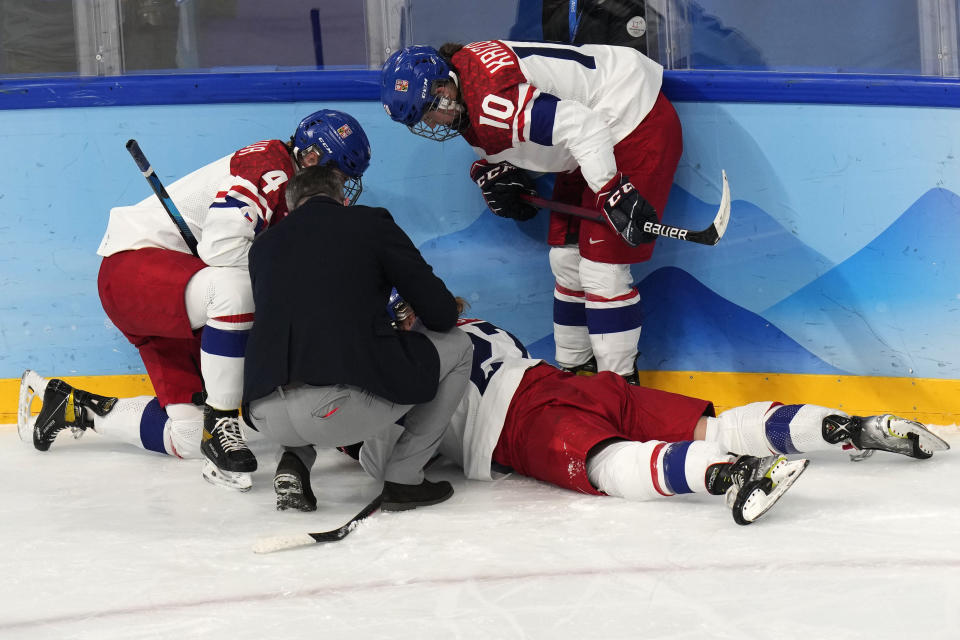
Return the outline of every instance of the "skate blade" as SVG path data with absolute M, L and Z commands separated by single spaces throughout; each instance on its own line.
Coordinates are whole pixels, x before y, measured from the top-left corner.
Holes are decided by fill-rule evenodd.
M 26 369 L 22 375 L 19 391 L 17 422 L 18 434 L 21 440 L 32 445 L 33 439 L 32 435 L 35 418 L 31 417 L 32 400 L 38 395 L 42 396 L 48 381 L 32 370 Z
M 907 448 L 911 452 L 907 454 L 918 458 L 917 453 L 926 458 L 932 456 L 934 452 L 950 450 L 950 446 L 947 442 L 931 432 L 920 423 L 891 415 L 886 427 L 887 434 L 892 437 L 900 438 L 908 441 L 915 441 L 918 453 L 912 445 Z
M 216 465 L 205 459 L 202 475 L 205 480 L 214 485 L 242 492 L 248 492 L 252 487 L 252 476 L 250 473 L 232 472 L 219 469 Z
M 800 476 L 809 464 L 809 460 L 801 459 L 792 461 L 782 458 L 762 479 L 753 481 L 745 486 L 746 493 L 742 490 L 738 492 L 732 508 L 734 520 L 739 524 L 744 525 L 751 524 L 765 514 L 785 493 Z

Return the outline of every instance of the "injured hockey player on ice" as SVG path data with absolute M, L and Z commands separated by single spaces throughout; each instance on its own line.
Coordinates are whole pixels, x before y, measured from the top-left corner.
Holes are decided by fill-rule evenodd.
M 616 496 L 632 500 L 664 499 L 687 493 L 706 493 L 723 496 L 737 524 L 750 524 L 772 507 L 808 466 L 808 459 L 787 456 L 824 451 L 861 460 L 880 450 L 923 460 L 950 446 L 920 423 L 886 414 L 863 417 L 849 415 L 837 409 L 809 404 L 783 404 L 767 400 L 733 408 L 715 417 L 712 402 L 627 383 L 622 377 L 607 371 L 590 376 L 576 375 L 529 357 L 524 345 L 509 332 L 483 320 L 461 318 L 459 325 L 474 342 L 474 360 L 470 384 L 444 436 L 439 452 L 462 467 L 467 478 L 491 480 L 497 472 L 514 472 L 581 493 Z M 361 443 L 358 458 L 368 473 L 377 478 L 393 443 L 389 438 Z M 409 328 L 416 320 L 414 312 L 399 296 L 392 296 L 390 310 L 400 328 Z M 358 446 L 346 450 L 357 456 Z

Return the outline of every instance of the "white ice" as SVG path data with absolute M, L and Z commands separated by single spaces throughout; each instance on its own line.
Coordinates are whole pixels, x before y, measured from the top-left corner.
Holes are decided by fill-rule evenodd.
M 954 448 L 925 462 L 881 453 L 861 463 L 848 462 L 845 455 L 816 455 L 804 476 L 764 518 L 747 528 L 736 525 L 718 497 L 686 496 L 646 503 L 582 495 L 513 475 L 491 483 L 465 481 L 453 467 L 432 468 L 429 477 L 451 479 L 457 492 L 448 503 L 408 512 L 374 515 L 342 541 L 262 556 L 250 552 L 258 536 L 335 529 L 377 494 L 378 488 L 349 459 L 336 452 L 322 452 L 312 475 L 321 505 L 315 514 L 275 512 L 271 481 L 275 458 L 264 441 L 251 441 L 261 463 L 251 492 L 242 494 L 209 485 L 200 478 L 200 464 L 147 453 L 88 434 L 76 441 L 64 432 L 46 454 L 19 440 L 14 426 L 0 426 L 0 492 L 0 638 L 58 639 L 211 638 L 242 640 L 409 638 L 575 638 L 736 639 L 960 638 L 960 432 L 955 425 L 937 430 Z

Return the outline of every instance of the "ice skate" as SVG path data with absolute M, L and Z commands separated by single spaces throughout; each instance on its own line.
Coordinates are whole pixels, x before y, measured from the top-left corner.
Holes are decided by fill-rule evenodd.
M 810 462 L 806 459 L 789 460 L 784 456 L 773 456 L 761 458 L 745 455 L 739 457 L 731 463 L 723 463 L 712 465 L 707 469 L 707 488 L 710 493 L 716 495 L 725 494 L 726 505 L 731 508 L 733 517 L 737 524 L 744 525 L 750 524 L 759 518 L 771 508 L 800 476 Z
M 84 411 L 87 409 L 104 417 L 113 407 L 118 398 L 102 396 L 74 388 L 61 379 L 51 379 L 46 382 L 43 394 L 43 403 L 32 429 L 34 447 L 40 451 L 47 451 L 60 431 L 69 427 L 77 438 L 81 436 L 85 430 L 94 426 L 93 419 Z M 39 385 L 38 380 L 44 380 L 38 376 L 34 378 L 25 372 L 20 386 L 35 384 Z M 25 411 L 29 414 L 29 406 Z
M 860 452 L 850 457 L 854 460 L 861 460 L 867 457 L 875 450 L 892 452 L 919 459 L 929 459 L 936 451 L 944 451 L 950 448 L 948 443 L 932 433 L 921 423 L 897 417 L 891 414 L 867 417 L 831 415 L 823 419 L 822 431 L 824 440 L 833 444 L 848 443 Z
M 598 370 L 596 358 L 592 356 L 587 362 L 571 367 L 559 367 L 564 371 L 580 376 L 591 376 L 596 375 Z
M 250 473 L 226 471 L 218 468 L 212 461 L 205 459 L 202 471 L 202 477 L 208 482 L 214 485 L 243 492 L 249 491 L 252 487 L 252 476 Z
M 218 410 L 205 404 L 204 411 L 204 427 L 202 437 L 201 450 L 206 459 L 202 474 L 205 479 L 214 484 L 243 491 L 249 490 L 253 484 L 249 474 L 257 469 L 257 460 L 247 446 L 240 427 L 238 410 Z
M 22 375 L 19 391 L 17 421 L 18 435 L 23 442 L 31 442 L 33 428 L 35 421 L 31 419 L 31 409 L 34 396 L 43 396 L 48 381 L 32 370 L 26 369 Z
M 306 512 L 316 511 L 317 503 L 310 484 L 310 471 L 297 456 L 289 452 L 284 452 L 279 462 L 274 479 L 274 487 L 276 495 L 276 507 L 278 511 L 293 509 Z

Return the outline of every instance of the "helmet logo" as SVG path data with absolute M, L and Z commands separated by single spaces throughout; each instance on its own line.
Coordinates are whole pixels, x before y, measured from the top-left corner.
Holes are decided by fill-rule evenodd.
M 348 124 L 344 124 L 336 130 L 341 139 L 345 139 L 353 133 L 352 130 Z
M 397 79 L 395 83 L 395 91 L 400 92 L 408 92 L 408 81 L 403 79 Z

